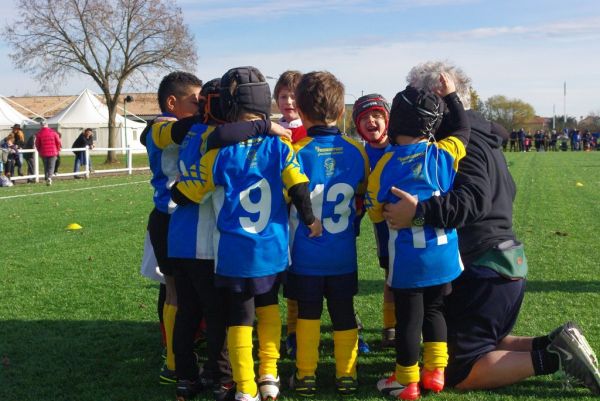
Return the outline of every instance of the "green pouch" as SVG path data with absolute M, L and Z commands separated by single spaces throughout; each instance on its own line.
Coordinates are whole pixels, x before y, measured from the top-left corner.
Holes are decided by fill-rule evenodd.
M 495 271 L 505 278 L 515 280 L 527 277 L 528 267 L 523 244 L 516 241 L 510 240 L 499 244 L 485 253 L 472 264 L 486 267 Z

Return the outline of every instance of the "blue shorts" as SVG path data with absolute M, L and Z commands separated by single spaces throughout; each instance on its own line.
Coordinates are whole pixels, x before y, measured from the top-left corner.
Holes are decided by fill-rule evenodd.
M 466 379 L 476 361 L 484 355 L 496 349 L 498 345 L 512 330 L 516 322 L 524 296 L 526 280 L 511 280 L 503 277 L 487 268 L 470 265 L 465 267 L 463 274 L 452 282 L 452 292 L 446 299 L 446 322 L 448 330 L 448 342 L 449 362 L 445 371 L 446 375 L 446 385 L 451 388 Z
M 357 294 L 358 290 L 358 275 L 356 271 L 345 274 L 326 276 L 317 276 L 297 274 L 288 272 L 287 277 L 287 282 L 284 290 L 284 294 L 287 298 L 304 302 L 320 302 L 325 298 L 329 299 L 342 298 L 350 298 Z

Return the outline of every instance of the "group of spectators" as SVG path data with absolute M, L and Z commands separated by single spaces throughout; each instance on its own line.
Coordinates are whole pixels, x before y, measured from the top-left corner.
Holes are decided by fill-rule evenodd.
M 23 176 L 22 164 L 27 163 L 27 176 L 34 176 L 34 152 L 23 152 L 22 150 L 37 149 L 43 162 L 46 185 L 52 185 L 52 177 L 58 174 L 60 163 L 60 152 L 62 148 L 61 134 L 48 126 L 45 122 L 42 122 L 40 130 L 26 139 L 20 124 L 15 124 L 11 127 L 12 131 L 0 142 L 1 157 L 0 162 L 0 174 L 9 179 L 15 176 L 15 167 L 18 176 Z M 94 148 L 92 128 L 86 128 L 72 144 L 72 148 Z M 88 164 L 85 151 L 74 151 L 75 157 L 73 172 L 78 173 L 81 167 Z M 31 177 L 26 182 L 35 182 Z M 75 175 L 76 180 L 82 176 Z M 91 159 L 89 167 L 91 170 Z
M 532 135 L 530 131 L 526 131 L 522 128 L 518 130 L 513 129 L 508 138 L 503 141 L 503 150 L 513 152 L 528 152 L 534 149 L 537 151 L 566 151 L 570 149 L 572 151 L 585 151 L 600 150 L 599 134 L 594 134 L 587 130 L 581 132 L 577 129 L 565 130 L 563 132 L 538 130 Z

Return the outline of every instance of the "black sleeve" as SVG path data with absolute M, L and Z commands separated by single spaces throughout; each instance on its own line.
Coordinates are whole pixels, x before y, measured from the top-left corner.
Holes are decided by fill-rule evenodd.
M 501 125 L 495 122 L 491 122 L 491 133 L 500 137 L 504 140 L 508 140 L 510 137 L 510 135 L 506 129 Z
M 234 145 L 256 135 L 263 134 L 268 134 L 271 128 L 271 124 L 270 120 L 256 120 L 252 121 L 247 121 L 231 123 L 218 126 L 208 137 L 207 142 L 207 150 Z
M 292 198 L 292 202 L 298 211 L 300 219 L 305 225 L 311 225 L 315 220 L 312 210 L 312 206 L 310 198 L 310 192 L 308 182 L 297 184 L 290 188 L 288 192 L 289 196 Z
M 425 219 L 425 223 L 436 227 L 453 228 L 460 228 L 466 225 L 477 221 L 488 214 L 492 206 L 491 194 L 492 190 L 489 178 L 488 164 L 481 153 L 468 148 L 466 157 L 461 160 L 452 191 L 443 196 L 434 196 L 425 201 L 419 202 L 423 209 Z
M 146 147 L 147 141 L 147 135 L 150 133 L 152 125 L 153 125 L 154 121 L 150 121 L 146 126 L 140 136 L 140 143 L 145 147 Z
M 186 135 L 190 130 L 193 125 L 199 123 L 203 123 L 203 116 L 197 115 L 181 119 L 173 123 L 171 130 L 171 138 L 173 142 L 177 144 L 181 144 Z
M 464 108 L 456 92 L 452 92 L 443 98 L 448 108 L 448 113 L 444 115 L 442 123 L 443 127 L 441 126 L 439 131 L 446 132 L 450 135 L 457 137 L 462 141 L 465 146 L 468 144 L 471 128 L 470 121 Z
M 171 199 L 177 204 L 183 206 L 191 203 L 193 202 L 189 199 L 178 189 L 176 184 L 172 186 L 171 191 Z

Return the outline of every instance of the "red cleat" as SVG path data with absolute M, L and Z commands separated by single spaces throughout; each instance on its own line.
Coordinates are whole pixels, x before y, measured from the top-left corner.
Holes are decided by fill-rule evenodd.
M 437 368 L 433 370 L 422 369 L 421 374 L 421 383 L 424 389 L 433 391 L 437 393 L 443 390 L 445 382 L 444 375 L 444 368 Z
M 409 384 L 398 394 L 398 398 L 404 400 L 416 400 L 420 398 L 420 391 L 418 383 L 414 382 Z

